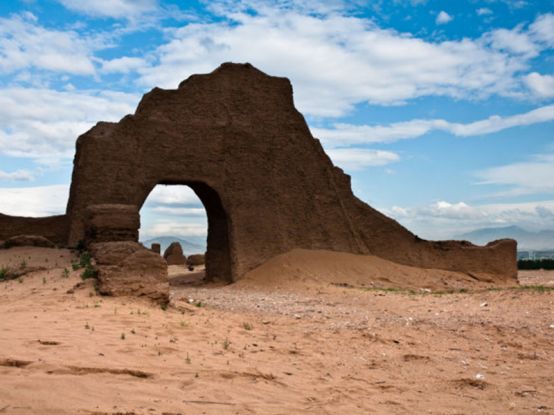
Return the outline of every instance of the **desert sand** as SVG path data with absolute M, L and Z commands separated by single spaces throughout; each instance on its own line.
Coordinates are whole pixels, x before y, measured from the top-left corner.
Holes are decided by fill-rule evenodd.
M 97 296 L 92 280 L 81 281 L 80 272 L 71 270 L 71 251 L 42 248 L 15 248 L 0 251 L 0 265 L 36 269 L 17 279 L 0 283 L 0 414 L 433 414 L 505 414 L 554 413 L 554 290 L 554 273 L 527 272 L 520 274 L 520 282 L 541 287 L 493 287 L 469 277 L 426 272 L 371 259 L 350 258 L 347 263 L 330 254 L 298 251 L 270 261 L 236 284 L 198 285 L 201 269 L 187 277 L 187 270 L 172 268 L 172 304 L 165 310 L 145 300 Z M 281 275 L 279 284 L 269 275 Z

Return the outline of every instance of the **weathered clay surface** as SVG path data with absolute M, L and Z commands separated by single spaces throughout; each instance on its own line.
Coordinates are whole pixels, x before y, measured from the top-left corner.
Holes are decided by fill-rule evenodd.
M 14 247 L 19 246 L 31 246 L 40 247 L 53 248 L 56 246 L 53 242 L 42 236 L 36 235 L 19 235 L 7 239 L 3 245 L 6 248 Z
M 95 267 L 98 272 L 98 291 L 104 295 L 146 297 L 161 304 L 167 304 L 169 296 L 169 287 L 166 261 L 161 256 L 135 242 L 106 242 L 90 244 L 90 250 L 95 262 Z
M 99 204 L 86 207 L 85 234 L 84 239 L 87 245 L 91 243 L 99 242 L 122 241 L 138 241 L 138 233 L 140 226 L 140 218 L 137 206 L 124 204 Z
M 420 239 L 396 222 L 373 209 L 352 194 L 349 176 L 333 165 L 317 139 L 313 138 L 303 117 L 294 107 L 291 83 L 287 79 L 269 76 L 249 65 L 224 64 L 209 75 L 192 75 L 175 90 L 154 89 L 143 97 L 134 115 L 125 116 L 119 123 L 101 122 L 78 138 L 67 216 L 69 223 L 68 243 L 73 246 L 84 237 L 87 206 L 99 204 L 130 204 L 140 208 L 151 191 L 158 184 L 180 184 L 190 186 L 204 204 L 208 218 L 208 247 L 206 256 L 207 276 L 235 280 L 270 258 L 296 248 L 329 250 L 374 255 L 410 266 L 516 277 L 516 243 L 512 240 L 496 241 L 484 247 L 458 242 L 431 242 Z
M 187 260 L 188 259 L 184 256 L 182 248 L 179 242 L 172 242 L 165 251 L 163 256 L 166 261 L 168 265 L 185 265 Z
M 197 266 L 206 264 L 205 263 L 205 255 L 203 254 L 192 254 L 187 257 L 187 265 Z

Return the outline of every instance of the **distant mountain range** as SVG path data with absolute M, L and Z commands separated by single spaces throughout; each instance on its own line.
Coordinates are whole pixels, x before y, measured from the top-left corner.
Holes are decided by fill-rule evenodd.
M 532 232 L 516 226 L 507 226 L 509 227 L 489 228 L 483 228 L 459 235 L 456 239 L 468 240 L 479 245 L 483 245 L 491 241 L 499 239 L 508 238 L 515 239 L 518 243 L 518 251 L 541 250 L 554 250 L 554 230 L 545 230 L 537 232 Z
M 142 241 L 140 242 L 149 249 L 152 243 L 159 243 L 161 246 L 161 252 L 162 254 L 169 245 L 173 242 L 179 242 L 183 249 L 185 255 L 187 256 L 191 254 L 204 253 L 206 249 L 206 242 L 205 237 L 191 237 L 187 240 L 174 236 L 162 236 Z

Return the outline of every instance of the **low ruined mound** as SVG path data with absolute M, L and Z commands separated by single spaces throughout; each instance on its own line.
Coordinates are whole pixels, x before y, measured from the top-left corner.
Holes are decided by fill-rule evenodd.
M 188 259 L 184 256 L 182 248 L 179 242 L 172 242 L 165 251 L 163 256 L 166 261 L 168 265 L 185 265 L 187 260 Z
M 506 286 L 517 285 L 517 278 L 512 276 L 501 276 L 497 274 L 477 273 L 466 273 L 435 269 L 427 269 L 408 266 L 389 261 L 375 256 L 367 255 L 360 255 L 323 250 L 311 250 L 297 249 L 275 257 L 246 274 L 244 278 L 236 284 L 240 286 L 250 286 L 271 287 L 285 289 L 294 289 L 315 286 L 350 286 L 362 288 L 379 288 L 428 289 L 435 291 L 484 288 L 492 286 Z

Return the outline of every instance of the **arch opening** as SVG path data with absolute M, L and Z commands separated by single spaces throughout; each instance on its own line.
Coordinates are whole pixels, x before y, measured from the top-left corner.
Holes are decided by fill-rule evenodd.
M 205 183 L 192 181 L 164 182 L 159 183 L 150 190 L 141 205 L 140 213 L 141 217 L 141 227 L 139 231 L 139 239 L 147 248 L 153 243 L 161 243 L 161 255 L 171 242 L 179 242 L 186 256 L 193 254 L 205 253 L 205 280 L 210 281 L 217 280 L 232 281 L 229 229 L 228 217 L 218 193 Z

